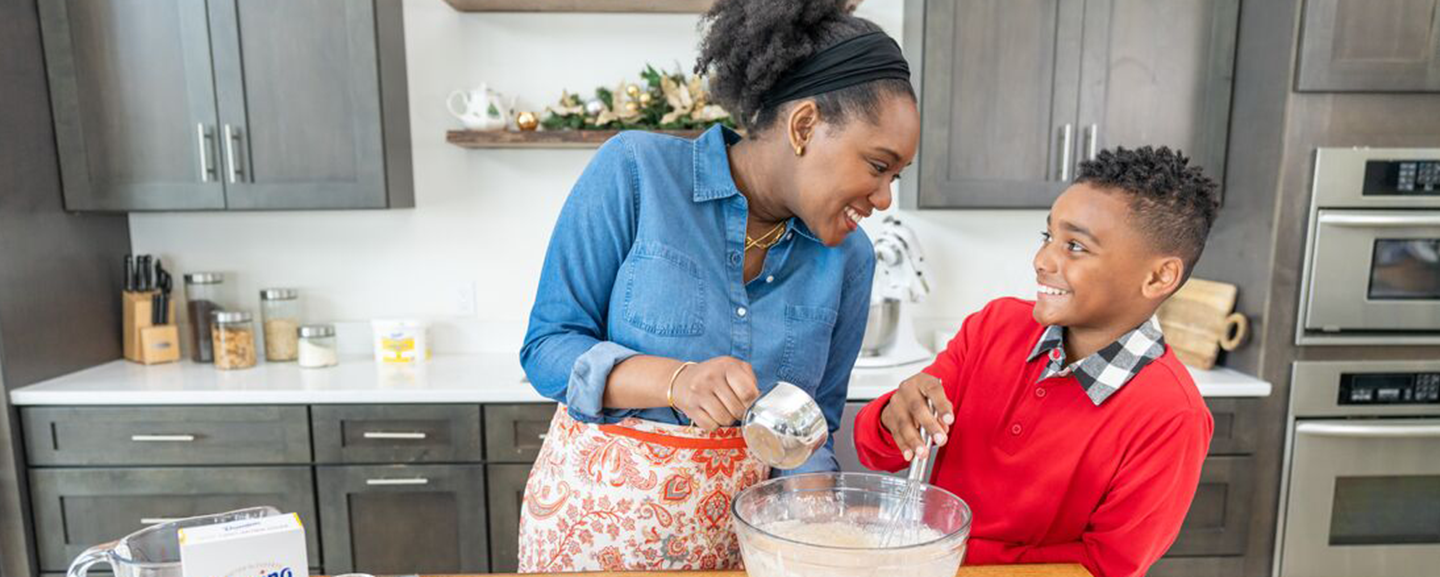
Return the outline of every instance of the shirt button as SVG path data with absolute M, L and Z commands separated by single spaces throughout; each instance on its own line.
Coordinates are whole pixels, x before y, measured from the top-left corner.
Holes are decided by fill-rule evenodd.
M 1037 388 L 1035 392 L 1036 396 L 1042 398 L 1046 396 L 1046 390 L 1043 388 Z
M 1012 435 L 1016 435 L 1017 436 L 1021 434 L 1022 428 L 1020 424 L 1017 423 L 1012 425 L 1011 430 Z
M 745 317 L 747 313 L 747 309 L 744 307 L 738 307 L 736 310 L 736 314 L 740 317 Z
M 788 233 L 788 231 L 784 236 L 783 240 L 790 240 L 792 233 Z
M 729 260 L 730 264 L 734 265 L 739 263 L 741 258 L 740 253 L 733 251 L 730 253 Z
M 766 277 L 765 282 L 768 283 L 773 283 L 774 279 L 774 275 L 771 275 Z

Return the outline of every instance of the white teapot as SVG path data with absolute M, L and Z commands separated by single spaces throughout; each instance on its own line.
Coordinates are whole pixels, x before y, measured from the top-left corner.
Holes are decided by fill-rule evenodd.
M 514 98 L 507 104 L 501 94 L 488 88 L 483 82 L 479 87 L 468 90 L 457 90 L 451 93 L 446 101 L 447 108 L 468 130 L 502 130 L 506 128 Z

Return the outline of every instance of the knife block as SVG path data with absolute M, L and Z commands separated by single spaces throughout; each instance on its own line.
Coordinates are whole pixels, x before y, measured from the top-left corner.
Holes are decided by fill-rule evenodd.
M 124 357 L 131 361 L 148 365 L 176 361 L 180 359 L 180 352 L 178 328 L 175 324 L 161 325 L 152 325 L 153 304 L 152 298 L 156 291 L 124 292 L 122 299 L 122 345 Z M 173 300 L 168 305 L 167 318 L 175 319 L 175 306 Z

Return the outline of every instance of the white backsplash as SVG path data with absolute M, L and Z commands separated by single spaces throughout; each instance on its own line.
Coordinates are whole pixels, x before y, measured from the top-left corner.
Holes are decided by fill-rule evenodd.
M 275 285 L 301 289 L 307 322 L 336 322 L 342 348 L 356 353 L 369 350 L 369 318 L 411 316 L 430 320 L 437 353 L 518 350 L 551 228 L 569 188 L 593 153 L 585 150 L 465 150 L 445 143 L 444 132 L 459 125 L 445 110 L 444 99 L 452 90 L 484 83 L 518 97 L 521 109 L 541 109 L 566 89 L 589 94 L 595 86 L 635 80 L 645 62 L 672 69 L 678 61 L 687 71 L 695 59 L 697 17 L 690 15 L 521 14 L 461 14 L 440 0 L 411 0 L 404 3 L 417 208 L 408 210 L 221 213 L 138 213 L 130 216 L 133 251 L 159 255 L 176 274 L 205 270 L 226 271 L 228 288 L 241 306 L 258 312 L 258 290 Z M 929 343 L 934 329 L 952 330 L 968 314 L 997 296 L 1033 294 L 1033 277 L 1029 263 L 1044 221 L 1044 211 L 898 211 L 916 230 L 926 250 L 932 295 L 916 309 L 922 342 Z M 903 0 L 868 0 L 859 10 L 899 38 Z

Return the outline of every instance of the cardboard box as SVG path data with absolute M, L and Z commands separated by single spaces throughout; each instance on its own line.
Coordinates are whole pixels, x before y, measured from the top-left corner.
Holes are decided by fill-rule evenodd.
M 253 519 L 245 519 L 226 523 L 179 529 L 178 537 L 180 548 L 183 577 L 308 577 L 308 563 L 304 530 L 297 513 Z

